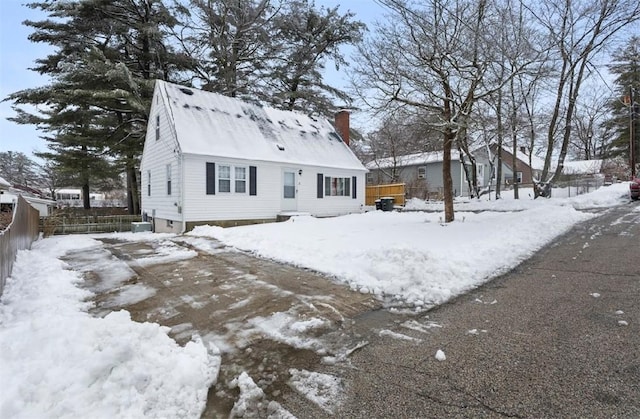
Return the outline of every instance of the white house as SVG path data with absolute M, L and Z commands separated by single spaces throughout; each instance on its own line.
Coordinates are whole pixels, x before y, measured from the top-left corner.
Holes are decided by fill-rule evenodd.
M 39 211 L 39 216 L 44 217 L 49 216 L 56 204 L 55 201 L 28 195 L 20 193 L 27 202 L 33 207 Z M 0 208 L 7 208 L 10 210 L 14 209 L 18 200 L 18 195 L 17 191 L 10 190 L 12 191 L 0 191 Z
M 274 221 L 281 215 L 302 212 L 317 216 L 333 216 L 362 211 L 364 203 L 366 170 L 348 146 L 348 112 L 342 110 L 336 117 L 336 130 L 326 119 L 264 107 L 221 95 L 160 81 L 156 81 L 141 166 L 142 195 L 141 206 L 143 217 L 153 222 L 155 231 L 183 232 L 201 224 L 235 225 L 253 222 Z

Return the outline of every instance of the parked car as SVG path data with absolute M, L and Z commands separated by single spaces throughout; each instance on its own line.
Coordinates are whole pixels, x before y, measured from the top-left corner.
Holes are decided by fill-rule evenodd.
M 630 196 L 633 201 L 638 200 L 640 197 L 640 178 L 637 177 L 633 179 L 632 180 L 630 184 Z

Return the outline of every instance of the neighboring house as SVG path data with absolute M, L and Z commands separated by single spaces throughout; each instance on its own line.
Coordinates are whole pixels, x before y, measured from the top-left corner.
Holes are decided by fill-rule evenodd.
M 502 166 L 501 183 L 502 188 L 512 186 L 515 180 L 518 184 L 533 185 L 533 179 L 539 178 L 544 165 L 544 160 L 534 156 L 530 156 L 520 149 L 516 152 L 516 160 L 515 171 L 513 167 L 513 157 L 512 150 L 503 146 L 501 154 Z M 498 149 L 496 145 L 491 145 L 489 154 L 486 147 L 477 148 L 474 152 L 474 156 L 486 166 L 486 171 L 490 171 L 489 159 L 492 159 L 494 164 L 497 164 L 497 151 Z M 492 181 L 492 189 L 495 189 L 496 183 L 497 166 Z
M 334 216 L 362 211 L 364 204 L 364 186 L 366 170 L 348 146 L 349 113 L 341 110 L 336 117 L 336 129 L 324 119 L 247 103 L 237 99 L 161 81 L 156 82 L 141 164 L 142 197 L 141 208 L 144 218 L 153 222 L 155 231 L 183 232 L 201 224 L 234 225 L 276 220 L 280 214 L 305 213 L 315 216 Z
M 602 173 L 603 167 L 603 160 L 599 159 L 594 160 L 585 160 L 565 161 L 563 165 L 563 169 L 562 173 L 563 177 L 567 177 L 573 179 L 580 178 L 584 178 L 605 177 Z
M 35 196 L 36 193 L 40 193 L 38 190 L 18 185 L 14 187 L 7 181 L 4 178 L 0 177 L 0 211 L 13 211 L 17 203 L 19 195 L 22 195 L 25 200 L 33 207 L 39 211 L 40 217 L 44 217 L 50 215 L 54 207 L 55 209 L 55 202 L 40 196 Z
M 11 187 L 11 184 L 7 181 L 4 178 L 0 177 L 0 192 L 7 190 Z
M 380 159 L 369 162 L 366 166 L 369 170 L 367 177 L 367 185 L 375 185 L 393 183 L 397 182 L 405 183 L 408 198 L 415 197 L 423 199 L 432 198 L 441 198 L 443 191 L 443 152 L 426 152 Z M 469 190 L 460 156 L 458 150 L 451 150 L 451 172 L 454 192 L 454 196 L 469 196 Z M 478 178 L 484 181 L 489 175 L 488 167 L 483 163 L 477 163 Z
M 19 194 L 33 207 L 39 211 L 40 217 L 45 217 L 51 214 L 52 211 L 56 204 L 55 201 L 43 198 L 32 196 L 13 189 L 9 190 L 4 190 L 0 191 L 0 207 L 3 211 L 7 210 L 12 211 L 17 203 Z
M 83 205 L 82 188 L 62 188 L 55 190 L 55 197 L 58 207 L 82 207 Z M 103 206 L 103 203 L 106 203 L 105 194 L 101 193 L 89 193 L 89 197 L 92 206 Z

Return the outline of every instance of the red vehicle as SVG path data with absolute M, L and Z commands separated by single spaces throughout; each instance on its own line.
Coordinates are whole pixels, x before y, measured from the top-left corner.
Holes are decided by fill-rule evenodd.
M 640 177 L 636 177 L 631 181 L 630 186 L 630 196 L 633 201 L 638 200 L 640 197 Z

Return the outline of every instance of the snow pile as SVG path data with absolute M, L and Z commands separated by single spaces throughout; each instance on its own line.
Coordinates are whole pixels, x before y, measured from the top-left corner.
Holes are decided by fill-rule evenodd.
M 298 320 L 296 313 L 277 312 L 267 317 L 254 317 L 245 322 L 252 327 L 242 332 L 242 334 L 246 339 L 257 332 L 275 341 L 291 346 L 295 348 L 312 350 L 322 355 L 326 353 L 324 345 L 320 340 L 306 335 L 318 329 L 327 327 L 327 321 L 317 318 L 313 318 L 306 320 Z
M 514 194 L 513 190 L 502 191 L 500 200 L 495 200 L 495 194 L 485 195 L 478 199 L 472 199 L 465 197 L 456 198 L 454 202 L 455 211 L 522 211 L 538 207 L 547 208 L 551 206 L 572 206 L 577 209 L 596 208 L 603 208 L 618 205 L 622 202 L 629 202 L 629 182 L 624 182 L 600 188 L 592 192 L 568 198 L 568 191 L 564 188 L 554 188 L 552 192 L 552 198 L 544 198 L 534 199 L 533 188 L 519 188 L 519 200 L 513 199 Z M 443 202 L 428 201 L 412 198 L 405 204 L 405 210 L 422 211 L 443 211 Z
M 170 240 L 165 240 L 154 244 L 154 253 L 149 256 L 137 258 L 136 261 L 142 266 L 147 266 L 175 261 L 186 260 L 197 256 L 197 252 L 195 250 L 187 249 L 177 244 Z
M 205 226 L 196 227 L 189 235 L 213 237 L 228 245 L 268 258 L 319 271 L 333 276 L 361 292 L 374 294 L 385 299 L 390 305 L 405 304 L 422 307 L 439 304 L 513 268 L 556 237 L 566 232 L 575 224 L 591 218 L 594 214 L 581 212 L 575 208 L 607 207 L 628 202 L 627 183 L 622 183 L 599 189 L 592 193 L 573 198 L 532 199 L 467 202 L 458 206 L 455 223 L 442 224 L 443 213 L 408 212 L 404 213 L 378 211 L 327 219 L 317 219 L 310 217 L 295 217 L 286 222 L 229 228 Z M 479 213 L 460 211 L 461 208 L 483 211 Z
M 57 258 L 69 250 L 100 246 L 99 242 L 85 236 L 67 236 L 45 239 L 35 243 L 32 251 L 20 251 L 1 301 L 0 310 L 0 377 L 4 389 L 0 394 L 0 417 L 112 418 L 119 417 L 199 417 L 205 406 L 208 388 L 216 379 L 220 361 L 219 357 L 211 356 L 201 342 L 190 342 L 183 348 L 167 336 L 169 329 L 156 324 L 133 322 L 126 311 L 114 312 L 102 318 L 91 317 L 86 311 L 91 305 L 84 301 L 91 296 L 91 292 L 75 287 L 82 279 L 77 272 L 66 270 L 66 264 Z
M 332 414 L 335 408 L 339 405 L 342 400 L 342 395 L 344 394 L 342 382 L 339 378 L 331 375 L 303 370 L 293 369 L 289 369 L 291 377 L 287 384 L 328 413 Z
M 238 387 L 240 391 L 239 398 L 235 403 L 229 416 L 231 418 L 256 418 L 261 417 L 277 419 L 292 419 L 296 418 L 286 410 L 278 403 L 274 401 L 268 401 L 262 389 L 256 385 L 246 372 L 243 372 L 229 384 L 233 387 Z
M 441 362 L 446 360 L 446 356 L 444 352 L 442 350 L 438 349 L 435 355 L 436 360 L 441 361 Z
M 567 206 L 552 205 L 518 212 L 457 213 L 457 221 L 444 226 L 439 222 L 442 217 L 440 213 L 420 213 L 374 212 L 327 219 L 317 219 L 310 217 L 296 217 L 287 222 L 222 229 L 218 227 L 202 226 L 193 230 L 192 235 L 212 236 L 231 246 L 266 257 L 323 272 L 349 284 L 353 289 L 386 298 L 388 302 L 425 306 L 441 303 L 476 286 L 516 265 L 576 223 L 594 217 Z

